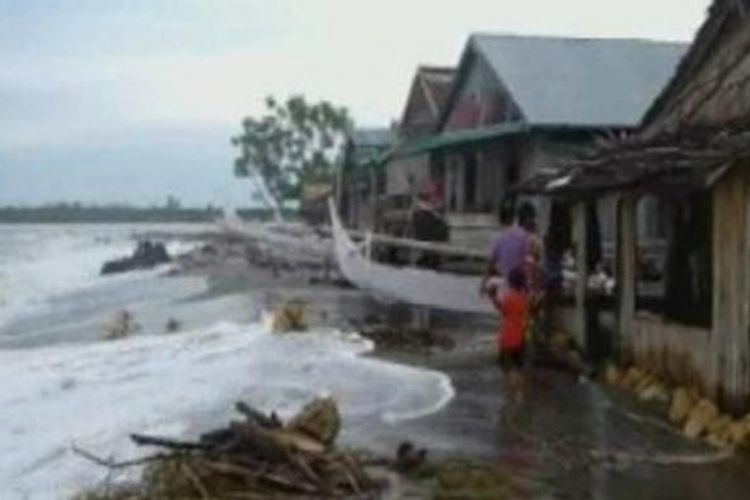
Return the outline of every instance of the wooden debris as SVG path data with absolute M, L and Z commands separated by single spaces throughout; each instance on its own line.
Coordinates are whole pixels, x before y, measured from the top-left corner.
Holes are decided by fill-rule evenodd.
M 310 437 L 329 447 L 334 441 L 341 427 L 341 421 L 339 412 L 335 402 L 330 398 L 314 400 L 301 410 L 298 415 L 289 421 L 287 427 L 292 430 L 297 431 Z
M 242 402 L 237 403 L 236 408 L 244 420 L 232 422 L 226 427 L 205 433 L 196 440 L 178 440 L 164 437 L 135 434 L 130 437 L 138 445 L 160 448 L 160 453 L 120 464 L 99 458 L 89 452 L 79 452 L 81 456 L 111 469 L 146 464 L 141 483 L 124 488 L 81 494 L 78 498 L 89 500 L 134 500 L 159 499 L 201 500 L 212 498 L 375 498 L 383 485 L 370 477 L 356 456 L 335 451 L 333 445 L 340 428 L 340 417 L 335 401 L 321 398 L 310 403 L 285 425 L 274 415 L 267 415 Z
M 128 310 L 123 310 L 117 312 L 105 326 L 105 340 L 117 340 L 127 337 L 136 332 L 140 329 L 140 325 L 134 321 L 132 314 Z
M 279 333 L 298 332 L 307 330 L 307 324 L 305 320 L 305 312 L 303 303 L 299 300 L 290 300 L 285 303 L 279 308 L 271 313 L 270 320 L 270 328 L 272 332 Z

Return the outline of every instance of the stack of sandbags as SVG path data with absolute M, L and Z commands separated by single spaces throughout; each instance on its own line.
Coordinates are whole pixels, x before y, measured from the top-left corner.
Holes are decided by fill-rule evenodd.
M 722 414 L 717 405 L 709 399 L 702 396 L 696 388 L 678 387 L 672 389 L 655 375 L 637 367 L 630 367 L 626 371 L 611 363 L 604 372 L 604 379 L 608 385 L 621 389 L 633 394 L 643 401 L 668 404 L 668 418 L 687 437 L 694 439 L 703 439 L 716 447 L 750 447 L 750 415 L 737 419 L 727 414 Z

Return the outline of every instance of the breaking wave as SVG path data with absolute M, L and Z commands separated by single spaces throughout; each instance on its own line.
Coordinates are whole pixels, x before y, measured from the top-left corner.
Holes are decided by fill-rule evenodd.
M 234 400 L 241 398 L 262 409 L 279 411 L 282 417 L 290 415 L 315 396 L 330 395 L 337 399 L 345 422 L 389 422 L 415 418 L 438 410 L 453 397 L 453 388 L 446 374 L 404 366 L 362 356 L 372 350 L 372 344 L 358 336 L 334 331 L 322 331 L 283 335 L 270 334 L 260 326 L 224 323 L 205 330 L 168 336 L 137 336 L 120 341 L 50 347 L 13 351 L 0 351 L 0 445 L 0 490 L 2 498 L 65 498 L 79 489 L 102 480 L 107 472 L 71 453 L 72 444 L 123 460 L 139 454 L 127 437 L 133 431 L 180 436 L 226 423 Z

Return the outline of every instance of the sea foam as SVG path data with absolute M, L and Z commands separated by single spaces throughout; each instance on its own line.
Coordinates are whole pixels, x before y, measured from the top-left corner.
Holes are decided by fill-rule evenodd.
M 271 334 L 259 325 L 223 324 L 204 330 L 173 335 L 133 337 L 119 341 L 0 352 L 0 498 L 64 499 L 79 489 L 102 481 L 108 472 L 72 453 L 73 445 L 120 460 L 144 454 L 128 441 L 130 432 L 163 434 L 181 437 L 227 423 L 233 402 L 241 398 L 266 411 L 275 410 L 288 417 L 313 397 L 329 394 L 337 399 L 345 422 L 391 422 L 418 417 L 440 409 L 454 395 L 448 376 L 435 372 L 391 363 L 362 356 L 372 350 L 371 342 L 333 330 L 281 335 Z

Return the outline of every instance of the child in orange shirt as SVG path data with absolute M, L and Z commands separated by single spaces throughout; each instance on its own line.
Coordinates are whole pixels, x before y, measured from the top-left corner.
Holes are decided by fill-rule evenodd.
M 513 269 L 507 277 L 508 289 L 498 297 L 496 292 L 491 294 L 495 306 L 501 316 L 501 327 L 498 333 L 498 355 L 501 366 L 507 372 L 511 388 L 518 398 L 523 381 L 521 375 L 521 371 L 524 361 L 525 334 L 528 308 L 528 301 L 526 291 L 526 282 L 525 275 L 522 269 Z

